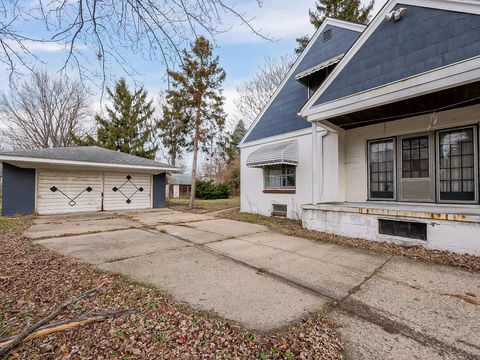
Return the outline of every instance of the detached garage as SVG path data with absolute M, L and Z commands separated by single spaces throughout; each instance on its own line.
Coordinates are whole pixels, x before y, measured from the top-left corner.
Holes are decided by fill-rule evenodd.
M 54 214 L 80 212 L 158 208 L 166 206 L 165 196 L 166 172 L 176 172 L 177 168 L 169 165 L 135 156 L 93 146 L 83 147 L 59 148 L 9 152 L 0 153 L 0 160 L 3 164 L 2 216 L 9 216 L 20 214 Z

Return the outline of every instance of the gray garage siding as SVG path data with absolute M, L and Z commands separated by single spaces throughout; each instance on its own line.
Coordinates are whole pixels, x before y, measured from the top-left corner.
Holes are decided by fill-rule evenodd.
M 245 143 L 264 138 L 307 128 L 312 125 L 297 114 L 308 99 L 307 94 L 307 88 L 295 80 L 295 75 L 301 72 L 347 51 L 358 37 L 359 33 L 355 31 L 329 25 L 325 27 L 325 31 L 331 29 L 332 33 L 332 39 L 323 43 L 322 33 L 317 39 L 280 92 L 246 139 Z
M 25 169 L 14 166 L 7 163 L 3 163 L 3 181 L 2 204 L 2 216 L 24 215 L 31 214 L 35 211 L 35 169 Z
M 412 76 L 466 59 L 480 55 L 480 16 L 478 15 L 407 5 L 398 4 L 396 8 L 407 7 L 407 13 L 399 22 L 385 21 L 379 26 L 316 102 L 315 105 L 324 103 Z

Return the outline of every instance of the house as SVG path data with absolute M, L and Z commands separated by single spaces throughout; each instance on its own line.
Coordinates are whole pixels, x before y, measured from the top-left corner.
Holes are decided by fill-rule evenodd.
M 480 90 L 480 2 L 459 0 L 389 0 L 366 29 L 362 31 L 340 59 L 328 56 L 336 65 L 314 90 L 304 87 L 304 104 L 299 105 L 297 125 L 303 124 L 308 130 L 276 132 L 286 121 L 280 116 L 267 120 L 273 106 L 279 114 L 287 108 L 293 95 L 281 95 L 284 89 L 280 88 L 244 138 L 241 144 L 242 191 L 241 202 L 242 210 L 266 215 L 279 214 L 302 219 L 303 225 L 309 229 L 377 241 L 387 241 L 436 249 L 480 255 L 479 156 Z M 307 71 L 296 63 L 291 74 L 300 81 L 325 65 L 325 59 L 319 57 L 318 64 Z M 315 46 L 322 48 L 318 41 L 333 23 L 329 23 L 317 32 L 302 56 L 306 58 Z M 335 32 L 331 33 L 328 41 L 335 41 Z
M 172 174 L 167 177 L 167 190 L 168 198 L 189 198 L 191 193 L 191 183 L 192 179 L 190 174 Z
M 166 172 L 178 171 L 175 167 L 135 156 L 94 146 L 61 148 L 6 152 L 0 153 L 0 160 L 3 164 L 3 177 L 2 216 L 37 213 L 45 214 L 70 213 L 92 211 L 160 208 L 166 206 L 165 195 Z

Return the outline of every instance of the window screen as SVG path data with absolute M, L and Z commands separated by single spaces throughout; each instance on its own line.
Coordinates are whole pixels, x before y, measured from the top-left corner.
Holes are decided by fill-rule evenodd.
M 475 201 L 475 159 L 474 128 L 467 128 L 456 130 L 439 132 L 439 174 L 440 200 L 447 201 Z
M 285 188 L 294 189 L 296 182 L 296 166 L 290 165 L 277 165 L 265 167 L 265 189 L 278 189 Z
M 370 193 L 370 198 L 375 199 L 394 199 L 394 183 L 395 179 L 394 170 L 394 143 L 393 139 L 386 139 L 388 140 L 373 141 L 369 143 L 369 171 Z
M 402 140 L 402 178 L 429 178 L 429 136 L 422 136 L 420 137 L 408 138 Z

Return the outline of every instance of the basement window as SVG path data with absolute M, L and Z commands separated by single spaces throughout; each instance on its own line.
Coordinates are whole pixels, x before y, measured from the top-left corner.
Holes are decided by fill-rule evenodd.
M 287 215 L 287 205 L 281 204 L 273 204 L 273 207 L 272 216 L 286 217 Z
M 379 234 L 408 238 L 421 240 L 426 241 L 427 239 L 427 224 L 425 223 L 413 222 L 399 221 L 379 219 Z

